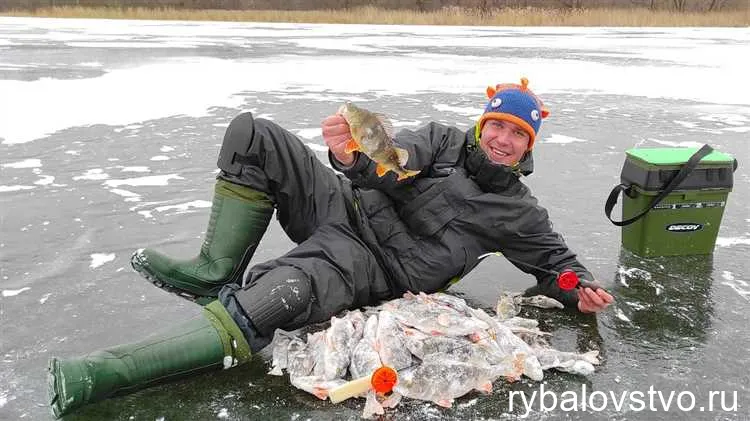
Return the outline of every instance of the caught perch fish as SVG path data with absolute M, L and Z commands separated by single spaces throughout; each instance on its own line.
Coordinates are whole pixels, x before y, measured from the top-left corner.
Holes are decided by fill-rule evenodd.
M 420 170 L 409 170 L 404 168 L 409 158 L 408 152 L 404 149 L 395 146 L 393 139 L 393 132 L 391 124 L 385 116 L 358 107 L 351 102 L 347 102 L 339 108 L 338 113 L 344 117 L 350 127 L 352 138 L 346 146 L 346 152 L 360 151 L 377 163 L 376 171 L 377 175 L 382 177 L 388 170 L 397 174 L 399 181 L 419 174 Z

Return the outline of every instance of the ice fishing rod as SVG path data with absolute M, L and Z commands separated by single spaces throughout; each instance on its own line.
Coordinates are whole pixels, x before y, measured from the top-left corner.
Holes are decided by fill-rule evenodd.
M 577 288 L 590 288 L 595 291 L 601 288 L 593 283 L 580 279 L 576 272 L 571 269 L 564 269 L 563 271 L 559 272 L 547 269 L 521 261 L 517 259 L 509 257 L 497 251 L 483 254 L 479 256 L 477 260 L 481 260 L 491 255 L 503 256 L 509 261 L 556 276 L 556 280 L 559 287 L 564 291 L 570 291 Z

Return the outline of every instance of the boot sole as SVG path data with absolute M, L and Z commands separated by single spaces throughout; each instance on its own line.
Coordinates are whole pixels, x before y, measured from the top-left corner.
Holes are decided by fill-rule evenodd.
M 160 279 L 154 274 L 148 271 L 146 267 L 147 263 L 142 257 L 138 250 L 131 257 L 130 262 L 133 269 L 153 285 L 158 288 L 175 295 L 188 301 L 196 303 L 203 306 L 215 300 L 216 296 L 207 296 L 194 294 L 179 288 L 175 287 L 168 283 Z

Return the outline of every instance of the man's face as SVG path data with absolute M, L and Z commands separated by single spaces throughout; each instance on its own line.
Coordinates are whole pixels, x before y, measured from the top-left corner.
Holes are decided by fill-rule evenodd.
M 501 120 L 487 120 L 481 131 L 480 146 L 485 152 L 491 161 L 497 164 L 511 166 L 518 162 L 523 156 L 528 146 L 530 139 L 529 134 L 519 126 L 512 122 Z

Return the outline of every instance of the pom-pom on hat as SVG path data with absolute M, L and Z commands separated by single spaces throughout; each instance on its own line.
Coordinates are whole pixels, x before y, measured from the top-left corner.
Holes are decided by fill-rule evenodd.
M 520 85 L 511 83 L 505 84 L 499 84 L 494 87 L 488 87 L 486 92 L 489 100 L 482 115 L 476 125 L 476 136 L 478 140 L 482 129 L 487 120 L 494 119 L 508 121 L 516 124 L 528 133 L 530 137 L 528 150 L 532 149 L 543 118 L 548 116 L 549 112 L 538 97 L 528 88 L 528 78 L 522 77 Z

